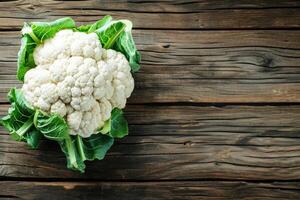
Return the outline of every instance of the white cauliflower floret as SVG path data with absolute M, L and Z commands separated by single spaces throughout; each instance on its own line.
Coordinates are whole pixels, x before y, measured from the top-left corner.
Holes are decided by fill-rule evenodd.
M 111 116 L 111 112 L 112 108 L 111 104 L 107 99 L 103 98 L 100 104 L 100 108 L 102 112 L 101 111 L 103 121 L 104 121 L 108 120 Z
M 49 112 L 58 114 L 63 117 L 67 114 L 67 109 L 65 104 L 60 100 L 59 100 L 53 104 L 52 103 L 51 110 L 51 111 Z
M 124 108 L 126 103 L 126 98 L 128 98 L 131 94 L 134 88 L 134 81 L 130 73 L 130 67 L 128 70 L 126 67 L 122 67 L 128 65 L 129 65 L 124 55 L 113 50 L 109 49 L 104 55 L 104 61 L 106 61 L 106 65 L 101 66 L 103 67 L 105 71 L 110 70 L 114 71 L 110 73 L 107 74 L 111 74 L 113 75 L 112 80 L 113 78 L 112 85 L 113 90 L 112 96 L 109 95 L 107 98 L 112 100 L 110 100 L 113 106 L 113 107 Z M 111 68 L 106 69 L 108 65 Z M 127 75 L 130 74 L 130 76 Z
M 27 85 L 29 90 L 33 90 L 37 87 L 43 84 L 51 82 L 51 75 L 49 71 L 45 69 L 41 68 L 34 68 L 30 70 L 25 74 L 24 81 L 25 85 Z
M 96 129 L 103 126 L 104 124 L 104 120 L 102 120 L 101 111 L 100 106 L 98 101 L 94 100 L 93 101 L 91 104 L 92 105 L 90 109 L 90 110 L 83 112 L 82 118 L 79 129 L 81 133 L 85 134 L 81 136 L 85 137 L 89 137 L 93 132 Z
M 36 103 L 35 101 L 33 105 L 45 111 L 48 111 L 50 108 L 50 104 L 45 101 L 44 99 L 40 98 L 39 98 Z
M 45 40 L 43 44 L 37 46 L 34 52 L 34 59 L 37 66 L 26 73 L 22 90 L 26 99 L 35 107 L 50 113 L 55 113 L 65 118 L 69 128 L 69 134 L 74 135 L 78 134 L 83 137 L 88 137 L 98 131 L 111 116 L 112 109 L 116 107 L 121 108 L 125 108 L 126 100 L 131 94 L 134 87 L 134 81 L 130 72 L 130 67 L 128 62 L 124 55 L 113 50 L 106 50 L 102 48 L 97 35 L 93 33 L 88 34 L 80 32 L 74 32 L 71 30 L 61 30 L 52 39 Z
M 72 106 L 68 105 L 66 107 L 67 114 L 70 114 L 74 112 L 74 108 Z
M 57 88 L 55 84 L 53 83 L 46 83 L 48 84 L 44 84 L 40 86 L 40 98 L 44 100 L 46 102 L 50 104 L 54 103 L 55 102 L 56 102 L 59 97 L 57 90 Z
M 123 85 L 116 85 L 116 86 L 115 90 L 111 99 L 112 103 L 115 107 L 122 108 L 124 108 L 126 103 L 125 91 L 123 90 L 125 90 L 125 86 Z
M 78 130 L 81 123 L 82 116 L 82 112 L 78 111 L 74 111 L 76 112 L 69 113 L 67 117 L 67 122 L 70 128 L 74 130 Z
M 51 66 L 50 64 L 49 70 L 51 74 L 51 77 L 52 81 L 56 82 L 60 82 L 63 81 L 66 75 L 66 68 L 68 65 L 69 60 L 67 59 L 61 59 L 54 61 L 54 62 Z
M 58 94 L 61 100 L 65 102 L 65 103 L 69 103 L 71 100 L 71 90 L 74 86 L 75 79 L 71 76 L 67 76 L 62 82 L 58 82 L 57 84 L 57 88 Z

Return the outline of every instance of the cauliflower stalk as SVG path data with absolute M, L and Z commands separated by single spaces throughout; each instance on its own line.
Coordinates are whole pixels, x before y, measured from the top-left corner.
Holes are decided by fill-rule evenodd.
M 38 146 L 40 138 L 44 137 L 58 142 L 66 156 L 68 168 L 84 172 L 85 167 L 84 160 L 102 159 L 113 143 L 114 138 L 121 138 L 128 134 L 128 126 L 122 111 L 134 88 L 134 80 L 131 74 L 139 69 L 140 55 L 136 49 L 131 34 L 132 23 L 127 20 L 112 21 L 111 16 L 107 16 L 93 24 L 75 27 L 75 22 L 70 18 L 64 18 L 51 22 L 33 22 L 29 24 L 25 24 L 22 30 L 22 44 L 19 52 L 17 78 L 24 82 L 21 89 L 12 88 L 8 95 L 11 105 L 8 115 L 2 118 L 1 122 L 8 130 L 14 139 L 24 141 L 34 148 Z

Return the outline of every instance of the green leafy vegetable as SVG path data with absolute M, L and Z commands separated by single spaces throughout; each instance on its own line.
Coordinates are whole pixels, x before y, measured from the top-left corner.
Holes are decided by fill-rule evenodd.
M 24 134 L 32 127 L 33 123 L 33 122 L 32 118 L 30 118 L 17 130 L 13 130 L 11 134 L 12 138 L 18 141 L 20 141 L 25 140 Z
M 64 140 L 66 135 L 68 135 L 68 127 L 63 118 L 56 114 L 47 115 L 47 114 L 37 110 L 36 112 L 36 116 L 35 118 L 36 122 L 35 122 L 37 129 L 41 131 L 46 138 L 51 140 L 58 141 L 58 142 Z
M 124 23 L 120 22 L 115 22 L 117 23 L 113 23 L 107 24 L 104 26 L 96 30 L 95 32 L 98 36 L 102 45 L 103 45 L 103 48 L 108 49 L 112 47 L 120 35 L 125 29 L 126 25 Z
M 123 114 L 123 112 L 121 109 L 115 108 L 112 110 L 111 119 L 111 124 L 110 135 L 115 138 L 123 138 L 124 136 L 128 135 L 128 124 Z
M 8 98 L 11 104 L 11 106 L 8 111 L 8 115 L 3 117 L 1 120 L 1 124 L 8 129 L 12 138 L 18 141 L 26 141 L 31 148 L 35 148 L 38 146 L 41 136 L 40 138 L 41 135 L 37 129 L 33 126 L 33 120 L 35 111 L 34 110 L 26 101 L 22 94 L 21 94 L 20 90 L 13 88 L 12 88 L 8 94 Z
M 83 160 L 92 160 L 97 159 L 99 160 L 103 159 L 106 153 L 112 145 L 114 141 L 115 140 L 111 137 L 106 135 L 98 134 L 93 134 L 93 135 L 87 138 L 81 138 L 80 136 L 76 135 L 77 148 L 79 151 L 80 155 Z
M 28 34 L 27 34 L 23 36 L 21 42 L 21 47 L 18 54 L 18 63 L 17 78 L 22 81 L 24 80 L 25 73 L 32 68 L 36 67 L 35 66 L 33 55 L 34 50 L 37 45 L 33 40 Z
M 59 142 L 59 144 L 66 157 L 67 161 L 67 166 L 69 169 L 81 171 L 79 172 L 83 173 L 85 169 L 85 167 L 84 160 L 82 160 L 76 148 L 75 141 L 72 137 L 68 135 L 63 141 Z
M 68 133 L 68 127 L 66 123 L 63 118 L 55 114 L 49 115 L 46 114 L 39 111 L 37 111 L 35 116 L 34 118 L 36 126 L 38 130 L 43 133 L 44 137 L 48 139 L 53 140 L 58 142 L 67 159 L 67 164 L 68 168 L 76 170 L 76 169 L 82 172 L 83 172 L 85 167 L 83 162 L 78 155 L 78 154 L 74 145 L 71 137 Z
M 123 112 L 121 109 L 115 108 L 114 108 L 111 113 L 111 117 L 105 125 L 103 130 L 102 128 L 102 132 L 105 133 L 105 131 L 109 135 L 114 138 L 122 138 L 127 135 L 128 135 L 128 124 L 124 116 L 123 117 Z M 109 128 L 109 129 L 107 128 L 108 126 Z
M 33 126 L 32 128 L 31 126 L 31 130 L 27 131 L 25 134 L 26 141 L 29 146 L 34 149 L 38 148 L 40 141 L 43 137 L 42 133 L 39 131 Z
M 81 32 L 90 33 L 94 32 L 98 29 L 104 26 L 105 25 L 107 25 L 112 19 L 112 17 L 108 15 L 104 17 L 100 20 L 99 20 L 93 24 L 85 25 L 83 25 L 75 29 Z
M 29 28 L 30 26 L 31 30 L 26 27 L 26 23 L 22 31 L 23 35 L 24 33 L 28 33 L 36 43 L 40 43 L 47 39 L 51 38 L 59 31 L 65 29 L 70 29 L 75 28 L 75 23 L 72 18 L 68 17 L 66 17 L 50 22 L 33 22 L 29 23 Z
M 137 50 L 135 46 L 134 39 L 133 41 L 131 30 L 132 32 L 132 23 L 128 20 L 120 20 L 120 22 L 123 22 L 126 26 L 125 31 L 121 33 L 114 45 L 113 48 L 114 49 L 124 54 L 128 60 L 130 64 L 132 71 L 132 72 L 136 72 L 140 69 L 140 65 L 139 64 L 141 60 L 141 56 L 139 52 Z
M 106 22 L 101 24 L 102 26 L 99 27 L 95 32 L 98 36 L 104 48 L 109 49 L 113 49 L 122 53 L 123 53 L 128 60 L 132 70 L 132 72 L 136 72 L 140 69 L 140 65 L 139 64 L 141 59 L 141 55 L 140 54 L 137 50 L 134 42 L 133 39 L 131 31 L 132 31 L 132 24 L 133 23 L 128 20 L 122 20 L 112 21 L 108 23 L 111 19 L 110 17 L 109 20 L 103 20 Z

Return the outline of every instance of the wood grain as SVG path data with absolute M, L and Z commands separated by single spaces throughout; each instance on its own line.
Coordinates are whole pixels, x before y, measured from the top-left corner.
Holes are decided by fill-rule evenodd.
M 136 89 L 128 102 L 132 103 L 187 102 L 272 102 L 300 102 L 300 53 L 299 49 L 300 43 L 300 31 L 296 30 L 268 31 L 264 30 L 244 31 L 171 31 L 135 30 L 134 35 L 138 48 L 142 54 L 142 70 L 135 75 Z M 15 78 L 17 53 L 19 48 L 19 32 L 0 32 L 0 102 L 7 102 L 6 95 L 9 89 L 14 86 L 20 86 Z
M 8 137 L 7 132 L 1 129 L 0 158 L 0 176 L 4 177 L 45 178 L 73 178 L 105 180 L 189 180 L 210 179 L 251 180 L 300 180 L 300 139 L 299 135 L 300 127 L 300 106 L 282 106 L 278 107 L 270 106 L 232 106 L 218 107 L 178 106 L 134 106 L 130 105 L 125 111 L 130 127 L 130 136 L 116 142 L 103 161 L 88 162 L 85 174 L 76 173 L 66 169 L 64 156 L 55 143 L 45 141 L 38 150 L 30 150 L 22 143 L 13 141 Z M 6 112 L 7 108 L 2 106 L 1 111 L 2 115 Z
M 114 200 L 124 199 L 137 200 L 141 199 L 146 200 L 164 199 L 167 200 L 204 200 L 211 199 L 226 200 L 224 199 L 254 200 L 265 199 L 263 200 L 280 199 L 300 199 L 300 182 L 285 182 L 263 183 L 235 182 L 216 181 L 174 182 L 88 182 L 32 182 L 2 181 L 0 184 L 0 198 L 15 199 L 25 199 L 23 200 L 39 199 L 50 200 L 57 199 L 58 195 L 60 199 L 69 200 L 96 199 L 105 200 L 109 199 Z
M 5 0 L 0 2 L 0 116 L 4 115 L 9 107 L 5 95 L 12 86 L 22 86 L 15 78 L 17 53 L 20 45 L 20 29 L 25 21 L 47 21 L 71 15 L 79 24 L 93 22 L 105 15 L 109 14 L 116 18 L 126 18 L 132 20 L 134 24 L 133 36 L 142 55 L 142 70 L 135 75 L 136 87 L 125 111 L 129 123 L 130 135 L 124 139 L 117 141 L 103 161 L 87 162 L 86 174 L 80 174 L 66 169 L 65 159 L 56 143 L 43 140 L 39 150 L 31 150 L 25 144 L 13 141 L 1 126 L 0 131 L 0 199 L 131 199 L 180 199 L 239 199 L 243 200 L 300 199 L 300 47 L 300 1 L 292 0 L 233 0 L 229 1 L 207 0 L 117 0 L 113 1 L 103 0 L 66 1 L 60 0 Z
M 236 1 L 232 3 L 218 3 L 219 7 L 213 2 L 209 3 L 193 1 L 189 2 L 180 1 L 170 2 L 165 2 L 159 1 L 154 4 L 148 1 L 125 4 L 115 3 L 105 3 L 101 1 L 90 0 L 83 3 L 79 1 L 56 1 L 52 0 L 40 1 L 28 1 L 8 1 L 1 3 L 0 10 L 0 30 L 19 30 L 25 21 L 34 21 L 53 20 L 60 17 L 71 16 L 78 22 L 93 22 L 105 15 L 111 15 L 117 18 L 126 18 L 133 21 L 135 28 L 152 29 L 256 29 L 299 28 L 300 12 L 299 3 L 285 2 L 274 6 L 274 3 L 265 9 L 252 9 L 254 7 L 265 7 L 267 4 L 257 2 L 251 3 L 244 2 L 239 3 Z M 278 8 L 277 5 L 286 5 L 288 8 Z M 251 9 L 244 9 L 249 6 Z
M 43 6 L 47 7 L 66 8 L 71 8 L 81 10 L 95 9 L 109 11 L 143 12 L 160 13 L 158 12 L 169 13 L 186 13 L 199 12 L 205 10 L 215 10 L 238 9 L 259 9 L 282 8 L 299 8 L 300 6 L 299 1 L 291 0 L 245 0 L 234 0 L 228 1 L 212 0 L 208 1 L 198 0 L 152 0 L 136 0 L 132 1 L 122 0 L 116 0 L 112 1 L 108 0 L 85 0 L 83 4 L 81 1 L 45 0 L 36 2 L 28 0 L 10 0 L 4 1 L 0 2 L 3 7 L 15 6 L 21 9 L 22 7 L 27 8 L 33 10 L 38 7 Z

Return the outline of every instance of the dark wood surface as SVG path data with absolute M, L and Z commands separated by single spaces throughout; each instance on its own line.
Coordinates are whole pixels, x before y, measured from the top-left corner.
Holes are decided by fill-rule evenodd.
M 6 190 L 6 195 L 0 196 L 0 198 L 9 200 L 16 199 L 24 199 L 28 200 L 37 199 L 49 200 L 58 199 L 70 200 L 77 199 L 99 199 L 104 200 L 108 199 L 117 200 L 123 199 L 134 200 L 146 199 L 147 200 L 159 199 L 168 200 L 188 200 L 211 199 L 225 200 L 230 199 L 272 200 L 273 199 L 299 199 L 300 191 L 298 190 L 300 186 L 300 182 L 289 182 L 255 183 L 251 183 L 240 181 L 179 181 L 173 182 L 168 181 L 164 182 L 101 182 L 89 182 L 83 181 L 77 182 L 38 182 L 34 181 L 30 182 L 8 181 L 2 181 L 0 184 L 1 189 Z
M 24 144 L 11 140 L 4 129 L 0 127 L 0 199 L 147 199 L 296 199 L 300 199 L 300 1 L 292 0 L 240 0 L 224 1 L 216 0 L 206 1 L 202 0 L 150 1 L 141 0 L 129 1 L 101 1 L 97 0 L 75 1 L 45 0 L 41 1 L 21 0 L 0 1 L 0 116 L 5 115 L 9 106 L 6 97 L 9 88 L 22 85 L 15 79 L 17 53 L 20 43 L 20 29 L 24 21 L 43 20 L 50 20 L 65 16 L 71 16 L 80 24 L 94 21 L 108 13 L 117 18 L 126 18 L 133 21 L 135 29 L 133 35 L 138 48 L 142 54 L 142 70 L 135 75 L 136 87 L 125 111 L 129 124 L 130 135 L 124 139 L 117 141 L 103 161 L 88 162 L 85 175 L 67 170 L 65 166 L 65 159 L 55 143 L 44 140 L 39 150 L 31 150 Z

